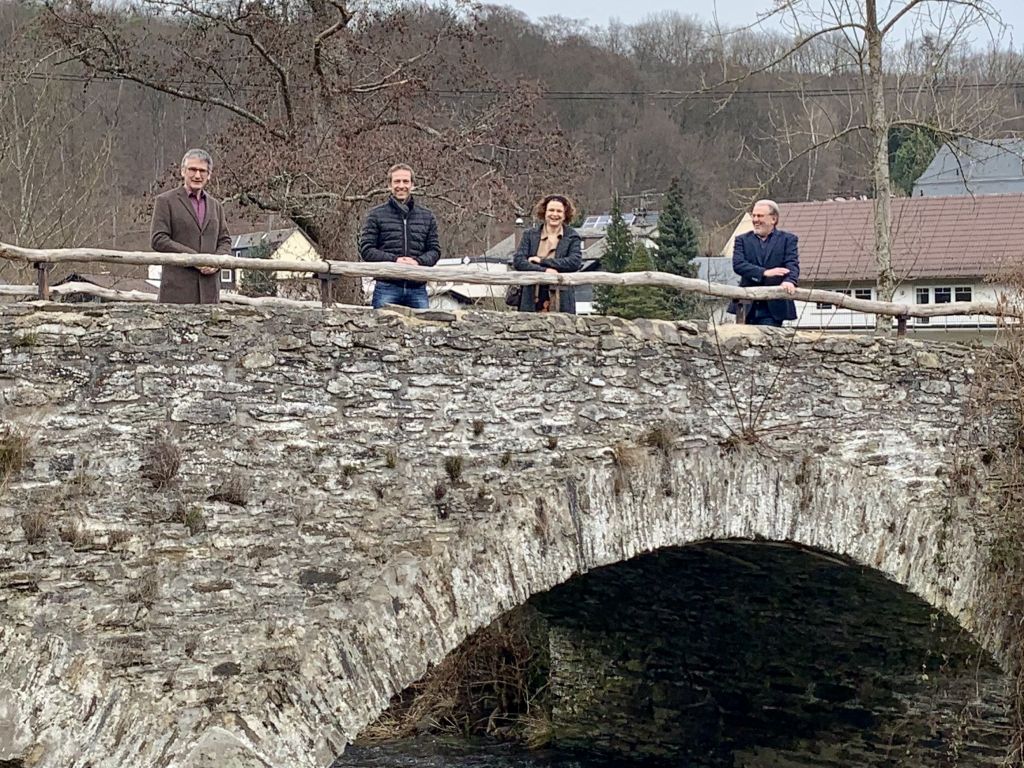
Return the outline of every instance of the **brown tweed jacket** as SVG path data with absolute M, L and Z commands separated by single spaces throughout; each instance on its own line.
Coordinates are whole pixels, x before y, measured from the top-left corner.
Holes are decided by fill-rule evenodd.
M 183 186 L 159 195 L 155 198 L 151 229 L 151 246 L 155 252 L 183 253 L 230 254 L 231 239 L 227 228 L 222 204 L 210 195 L 206 194 L 206 211 L 203 225 L 200 227 L 186 190 Z M 195 267 L 163 266 L 158 301 L 170 303 L 193 303 L 206 304 L 219 302 L 220 274 L 203 275 Z

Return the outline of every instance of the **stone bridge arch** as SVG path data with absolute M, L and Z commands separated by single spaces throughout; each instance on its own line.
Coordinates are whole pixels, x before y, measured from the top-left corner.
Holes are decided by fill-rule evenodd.
M 32 449 L 0 498 L 0 528 L 12 545 L 3 563 L 4 619 L 0 632 L 0 759 L 41 766 L 326 765 L 391 699 L 475 630 L 570 577 L 647 552 L 709 540 L 748 539 L 794 542 L 876 569 L 953 617 L 998 659 L 1001 645 L 985 573 L 987 532 L 972 513 L 986 490 L 946 481 L 973 466 L 957 435 L 972 427 L 975 375 L 986 352 L 935 344 L 607 319 L 484 313 L 331 312 L 41 305 L 4 309 L 0 335 L 4 420 L 29 436 Z M 161 445 L 177 449 L 182 468 L 160 488 L 152 480 L 153 451 Z
M 999 637 L 987 623 L 985 556 L 969 526 L 953 525 L 939 508 L 928 508 L 927 496 L 908 495 L 904 484 L 873 471 L 861 472 L 799 457 L 761 456 L 753 446 L 675 452 L 649 446 L 623 458 L 611 450 L 597 456 L 562 488 L 540 488 L 535 495 L 522 494 L 505 513 L 508 523 L 461 542 L 467 550 L 448 558 L 438 569 L 410 556 L 397 563 L 388 593 L 399 607 L 391 641 L 396 657 L 423 671 L 455 649 L 468 635 L 510 610 L 577 577 L 603 567 L 626 563 L 646 554 L 716 542 L 782 543 L 812 550 L 881 575 L 939 611 L 946 612 L 1000 663 Z M 1008 678 L 986 690 L 988 711 L 1000 711 L 1007 702 Z M 376 702 L 381 710 L 402 686 L 387 688 Z M 400 622 L 401 613 L 412 614 L 409 622 Z

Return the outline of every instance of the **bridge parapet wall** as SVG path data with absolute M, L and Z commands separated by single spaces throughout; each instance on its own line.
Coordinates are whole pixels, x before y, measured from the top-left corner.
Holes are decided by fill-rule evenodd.
M 9 477 L 0 500 L 0 530 L 8 544 L 1 561 L 0 708 L 1 759 L 34 758 L 36 765 L 199 765 L 211 755 L 232 755 L 238 765 L 323 765 L 402 688 L 481 625 L 574 574 L 646 551 L 709 538 L 764 538 L 799 541 L 878 569 L 952 615 L 995 651 L 999 643 L 979 610 L 986 603 L 973 496 L 949 493 L 958 430 L 970 413 L 978 349 L 901 341 L 727 329 L 597 318 L 483 313 L 406 315 L 393 312 L 43 305 L 0 309 L 0 395 L 4 420 L 28 437 L 27 461 Z M 178 449 L 181 467 L 163 483 L 153 461 Z

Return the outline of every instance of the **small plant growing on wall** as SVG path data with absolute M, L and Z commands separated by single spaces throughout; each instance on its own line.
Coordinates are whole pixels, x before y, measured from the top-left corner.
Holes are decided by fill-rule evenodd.
M 463 470 L 463 460 L 461 456 L 449 456 L 445 458 L 444 465 L 445 470 L 449 478 L 452 482 L 456 482 L 461 478 Z
M 12 349 L 29 348 L 36 346 L 40 337 L 37 332 L 33 330 L 29 331 L 26 331 L 15 337 L 12 343 Z
M 193 536 L 206 529 L 206 522 L 201 509 L 196 506 L 179 502 L 176 508 L 173 518 L 174 522 L 182 524 L 189 530 L 189 534 Z
M 669 453 L 671 450 L 672 443 L 676 436 L 674 428 L 668 426 L 662 425 L 649 428 L 643 435 L 643 443 L 664 453 Z
M 155 603 L 160 593 L 160 585 L 159 574 L 155 568 L 151 568 L 142 574 L 135 583 L 135 588 L 128 594 L 128 601 L 150 607 Z
M 58 534 L 61 540 L 66 542 L 73 548 L 85 546 L 91 543 L 91 538 L 79 520 L 75 519 L 71 519 L 66 521 L 60 528 Z
M 49 515 L 43 510 L 35 510 L 24 514 L 21 519 L 21 523 L 24 533 L 26 542 L 33 544 L 44 538 L 49 527 Z
M 141 468 L 142 475 L 153 484 L 154 488 L 161 489 L 170 485 L 179 472 L 181 464 L 181 451 L 176 442 L 166 435 L 161 435 L 155 439 L 146 450 L 143 456 Z
M 444 500 L 447 494 L 448 490 L 444 483 L 440 481 L 434 485 L 434 497 L 436 510 L 438 519 L 444 520 L 448 518 L 450 513 L 450 509 L 448 504 Z
M 246 506 L 249 500 L 251 483 L 248 477 L 238 472 L 234 472 L 222 482 L 215 492 L 207 498 L 211 501 L 219 501 L 238 506 Z
M 131 536 L 126 530 L 120 529 L 115 529 L 110 531 L 106 534 L 107 542 L 107 547 L 111 549 L 115 548 L 125 543 L 130 540 Z
M 29 440 L 22 430 L 11 424 L 0 424 L 0 487 L 15 473 L 24 467 L 28 459 L 29 453 Z
M 631 487 L 631 479 L 632 473 L 639 463 L 639 457 L 635 449 L 622 443 L 618 443 L 612 447 L 612 463 L 613 467 L 612 480 L 614 494 L 618 496 Z

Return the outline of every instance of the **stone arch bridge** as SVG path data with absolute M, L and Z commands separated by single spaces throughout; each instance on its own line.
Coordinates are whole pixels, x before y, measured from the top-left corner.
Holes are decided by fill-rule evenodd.
M 979 695 L 996 709 L 1007 700 L 1000 624 L 987 566 L 991 533 L 978 513 L 988 489 L 971 443 L 982 433 L 995 442 L 1007 427 L 995 396 L 981 394 L 978 372 L 1001 365 L 989 349 L 893 340 L 555 315 L 421 313 L 32 304 L 0 308 L 0 399 L 4 432 L 0 530 L 0 765 L 76 768 L 115 766 L 327 766 L 391 699 L 479 627 L 570 578 L 647 553 L 703 542 L 786 542 L 893 586 L 963 630 L 991 671 Z

